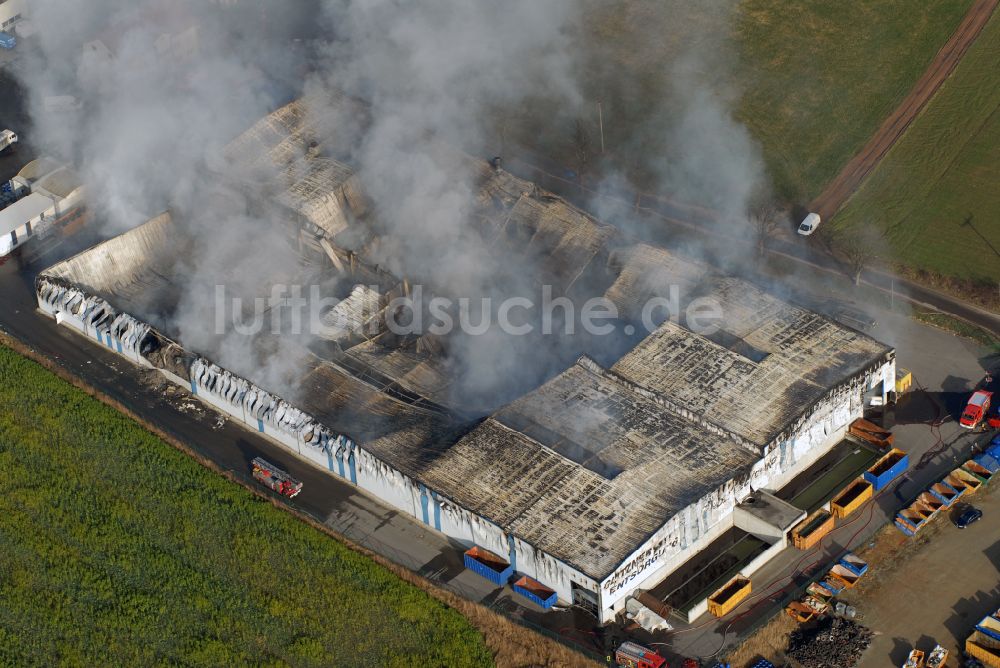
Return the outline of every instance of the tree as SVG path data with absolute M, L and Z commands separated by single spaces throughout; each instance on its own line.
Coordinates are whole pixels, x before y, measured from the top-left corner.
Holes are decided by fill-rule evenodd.
M 864 233 L 857 230 L 844 230 L 833 239 L 833 247 L 840 254 L 855 285 L 859 285 L 863 272 L 878 258 L 882 240 L 872 233 Z
M 748 212 L 748 220 L 751 226 L 757 251 L 758 260 L 763 259 L 766 251 L 766 241 L 776 230 L 778 226 L 778 213 L 776 207 L 768 201 L 761 201 L 751 206 Z

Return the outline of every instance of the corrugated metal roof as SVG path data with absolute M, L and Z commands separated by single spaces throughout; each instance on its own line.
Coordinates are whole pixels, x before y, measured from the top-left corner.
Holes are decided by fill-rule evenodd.
M 49 157 L 41 157 L 30 162 L 26 165 L 18 172 L 18 176 L 32 182 L 57 169 L 61 166 L 59 162 Z
M 634 391 L 592 362 L 582 361 L 495 414 L 440 457 L 422 474 L 428 484 L 471 510 L 512 531 L 536 547 L 598 579 L 610 573 L 671 516 L 749 470 L 758 457 L 729 439 L 715 436 Z
M 33 190 L 37 190 L 41 189 L 61 198 L 67 198 L 76 190 L 81 187 L 82 183 L 78 175 L 72 170 L 66 167 L 62 167 L 44 176 L 33 185 Z
M 748 282 L 730 277 L 706 278 L 699 288 L 701 295 L 717 302 L 722 317 L 717 330 L 702 337 L 673 322 L 665 322 L 612 367 L 613 372 L 715 423 L 740 438 L 765 448 L 783 429 L 832 388 L 885 357 L 892 348 L 828 318 L 783 301 Z
M 54 201 L 45 195 L 38 193 L 32 193 L 0 211 L 0 235 L 7 235 L 55 206 Z

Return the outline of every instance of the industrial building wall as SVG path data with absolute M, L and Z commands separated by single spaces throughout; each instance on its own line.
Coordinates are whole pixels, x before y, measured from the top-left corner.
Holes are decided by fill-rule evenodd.
M 504 531 L 493 523 L 467 510 L 388 465 L 345 436 L 336 436 L 333 447 L 320 448 L 304 443 L 302 439 L 269 419 L 259 419 L 248 413 L 243 404 L 234 402 L 194 380 L 186 381 L 172 373 L 164 372 L 167 379 L 184 387 L 203 402 L 241 422 L 248 428 L 266 435 L 313 464 L 355 485 L 380 501 L 410 515 L 416 520 L 466 546 L 479 545 L 507 558 L 514 565 L 517 572 L 534 578 L 557 592 L 559 599 L 566 602 L 572 601 L 572 582 L 597 593 L 598 582 Z M 138 350 L 121 346 L 109 336 L 101 335 L 81 318 L 55 309 L 39 295 L 38 300 L 40 309 L 57 320 L 131 361 L 145 367 L 151 366 Z
M 28 8 L 27 5 L 27 0 L 0 0 L 0 31 L 10 32 L 10 30 L 17 21 L 27 17 Z
M 699 500 L 673 517 L 601 584 L 601 621 L 610 621 L 624 606 L 625 599 L 637 588 L 651 589 L 732 526 L 735 506 L 755 489 L 778 489 L 806 470 L 843 437 L 850 422 L 863 414 L 863 390 L 878 387 L 886 378 L 895 378 L 895 360 L 890 359 L 866 375 L 816 405 L 797 432 L 773 446 L 755 465 L 746 480 L 731 480 L 717 490 Z

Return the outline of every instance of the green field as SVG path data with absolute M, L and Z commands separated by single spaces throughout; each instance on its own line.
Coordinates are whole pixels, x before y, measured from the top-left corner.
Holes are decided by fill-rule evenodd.
M 886 235 L 890 252 L 888 259 L 907 266 L 988 286 L 992 296 L 1000 279 L 1000 64 L 1000 18 L 994 16 L 953 74 L 905 134 L 833 222 L 836 227 L 855 230 L 874 225 Z
M 207 469 L 142 429 L 135 423 L 6 348 L 0 346 L 0 467 L 4 485 L 0 506 L 0 665 L 78 666 L 223 665 L 316 666 L 487 666 L 493 662 L 481 636 L 458 614 L 371 561 Z
M 814 198 L 864 144 L 909 91 L 960 22 L 973 0 L 843 0 L 835 3 L 828 0 L 743 0 L 740 4 L 735 37 L 741 53 L 739 73 L 743 93 L 738 115 L 764 147 L 764 157 L 779 195 L 801 205 Z

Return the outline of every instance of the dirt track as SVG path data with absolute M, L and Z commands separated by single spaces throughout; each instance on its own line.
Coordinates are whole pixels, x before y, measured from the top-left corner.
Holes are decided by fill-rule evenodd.
M 851 159 L 839 174 L 809 206 L 810 211 L 819 213 L 825 220 L 836 213 L 901 136 L 948 77 L 987 23 L 1000 0 L 976 0 L 955 32 L 941 49 L 909 94 L 884 122 L 875 134 L 855 157 Z

